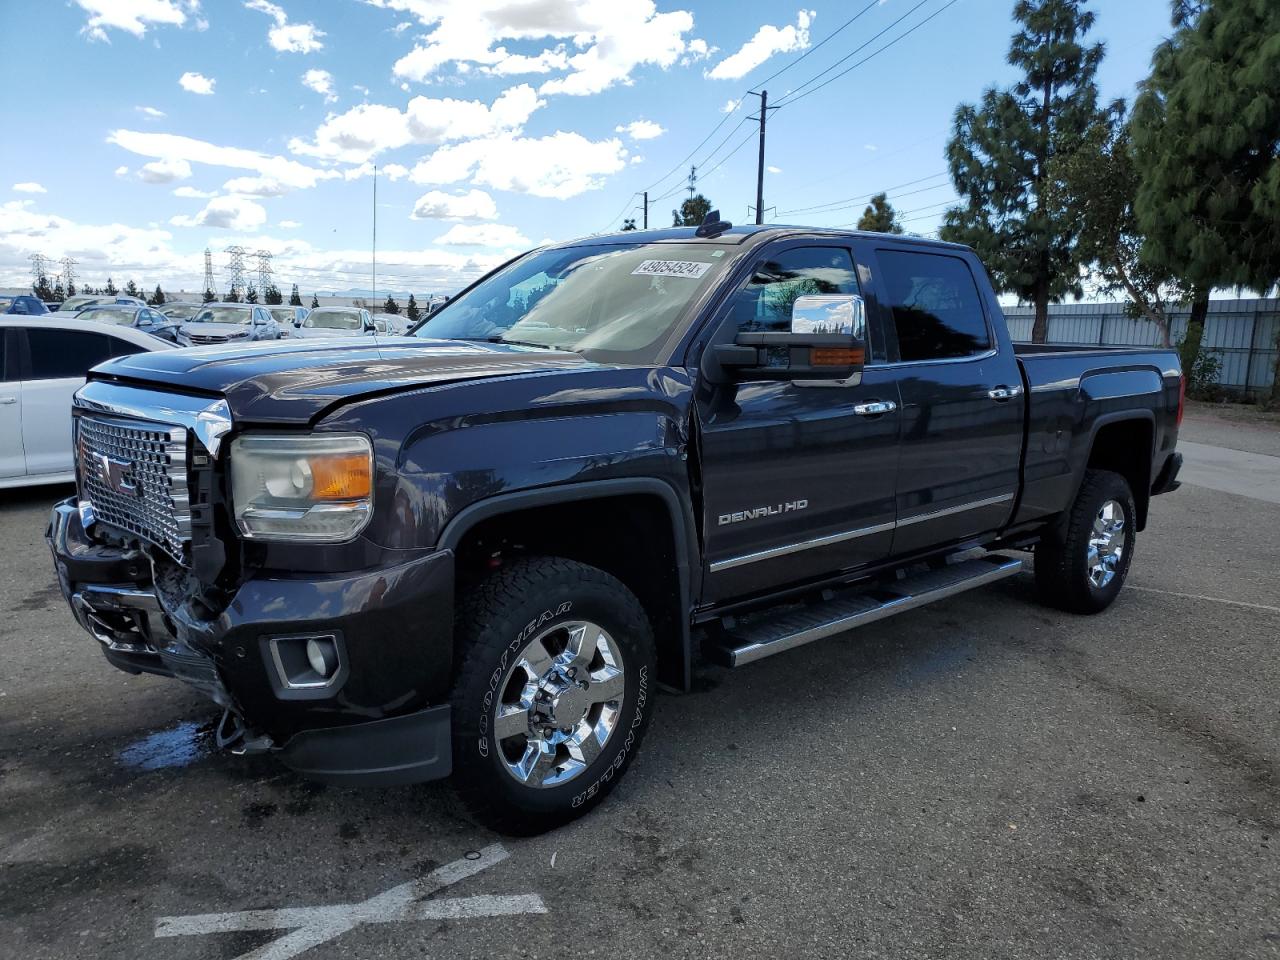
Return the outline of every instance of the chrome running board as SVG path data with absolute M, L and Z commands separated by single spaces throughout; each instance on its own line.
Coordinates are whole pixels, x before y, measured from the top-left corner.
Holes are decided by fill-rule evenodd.
M 725 632 L 723 645 L 708 651 L 712 658 L 730 667 L 741 666 L 787 650 L 881 620 L 1017 574 L 1022 568 L 1024 561 L 997 555 L 988 555 L 910 576 L 887 585 L 819 604 L 750 616 L 747 623 Z

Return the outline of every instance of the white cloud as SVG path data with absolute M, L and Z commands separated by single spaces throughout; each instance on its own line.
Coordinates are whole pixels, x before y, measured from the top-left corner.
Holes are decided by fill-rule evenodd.
M 162 118 L 166 117 L 166 113 L 156 108 L 149 106 L 137 106 L 135 109 L 147 116 L 153 118 Z
M 798 13 L 796 24 L 780 28 L 767 24 L 760 27 L 754 36 L 735 53 L 724 59 L 708 72 L 707 76 L 712 79 L 739 79 L 776 54 L 803 49 L 809 45 L 809 27 L 815 15 L 813 11 L 801 9 Z
M 334 91 L 332 74 L 327 71 L 319 69 L 309 69 L 303 74 L 301 81 L 304 86 L 323 96 L 326 103 L 336 102 L 338 98 Z
M 338 171 L 317 169 L 284 157 L 267 155 L 243 148 L 221 146 L 197 139 L 174 134 L 142 132 L 122 129 L 110 132 L 107 141 L 135 154 L 160 159 L 185 161 L 248 170 L 276 180 L 292 189 L 313 188 L 319 181 L 342 177 Z
M 783 172 L 781 168 L 771 165 L 767 165 L 766 170 L 771 174 L 780 174 Z
M 170 157 L 146 163 L 139 169 L 138 176 L 143 182 L 155 184 L 164 184 L 187 179 L 191 177 L 192 173 L 191 167 L 188 161 L 180 157 Z
M 321 49 L 325 46 L 321 40 L 326 34 L 310 23 L 289 23 L 286 11 L 278 5 L 267 0 L 246 0 L 244 7 L 269 15 L 273 20 L 275 25 L 268 30 L 268 40 L 273 49 L 279 52 L 310 53 Z
M 726 113 L 731 113 L 737 109 L 742 102 L 742 98 L 730 98 L 721 109 L 721 112 Z
M 198 12 L 199 4 L 194 0 L 86 0 L 76 0 L 77 4 L 90 15 L 81 31 L 94 40 L 109 41 L 106 29 L 119 29 L 140 38 L 152 24 L 182 26 L 187 20 L 187 11 Z
M 622 125 L 615 126 L 615 132 L 627 134 L 633 140 L 645 140 L 657 138 L 667 131 L 657 122 L 641 119 Z
M 407 30 L 412 28 L 413 24 L 411 21 L 403 21 L 396 24 L 394 28 L 392 28 L 392 32 L 398 34 L 402 33 Z
M 241 197 L 224 196 L 211 199 L 205 207 L 194 216 L 180 215 L 170 218 L 170 224 L 188 227 L 203 226 L 244 231 L 253 231 L 266 222 L 267 216 L 265 208 L 253 200 Z
M 877 145 L 869 143 L 864 144 L 864 150 L 871 152 L 876 152 L 880 149 Z
M 498 213 L 496 205 L 491 195 L 484 191 L 474 189 L 464 194 L 450 194 L 436 190 L 429 191 L 418 198 L 411 214 L 412 219 L 469 220 L 492 220 L 497 218 Z
M 475 69 L 497 75 L 565 73 L 544 83 L 539 92 L 548 94 L 589 95 L 618 84 L 630 84 L 633 71 L 649 64 L 666 70 L 684 56 L 703 57 L 709 49 L 705 41 L 684 38 L 693 29 L 693 16 L 688 10 L 658 12 L 654 0 L 535 0 L 515 3 L 510 0 L 364 0 L 371 5 L 412 14 L 426 30 L 409 53 L 397 60 L 392 69 L 396 77 L 423 83 L 450 65 L 459 74 Z M 502 41 L 540 41 L 549 44 L 536 53 L 514 53 Z
M 470 179 L 476 184 L 548 198 L 567 199 L 603 185 L 603 176 L 623 169 L 628 153 L 617 138 L 594 142 L 577 133 L 558 131 L 551 135 L 539 138 L 522 138 L 510 135 L 477 139 L 441 147 L 416 165 L 411 172 L 413 183 L 448 184 Z
M 122 165 L 116 168 L 114 172 L 116 177 L 122 177 L 127 176 L 129 172 L 129 167 Z
M 686 54 L 679 63 L 683 66 L 699 61 L 707 59 L 719 51 L 719 47 L 711 46 L 703 39 L 695 38 L 688 41 Z
M 38 182 L 28 181 L 13 184 L 12 189 L 15 192 L 29 194 L 42 194 L 47 193 L 46 188 Z
M 181 198 L 208 199 L 218 195 L 215 191 L 204 191 L 188 186 L 181 186 L 172 191 L 173 195 Z
M 475 246 L 493 248 L 522 247 L 529 245 L 529 240 L 514 226 L 494 224 L 456 224 L 434 241 L 436 244 L 450 246 Z
M 273 178 L 267 177 L 237 177 L 224 182 L 223 189 L 229 194 L 267 198 L 281 196 L 289 192 L 290 187 Z
M 519 131 L 532 113 L 545 104 L 528 84 L 504 90 L 490 106 L 475 100 L 434 99 L 418 96 L 410 100 L 404 111 L 383 104 L 360 104 L 342 114 L 332 115 L 318 128 L 311 142 L 295 137 L 288 145 L 295 154 L 361 164 L 381 152 L 413 144 L 429 145 Z
M 216 80 L 204 76 L 197 72 L 185 72 L 179 79 L 180 86 L 189 92 L 201 95 L 213 95 Z
M 294 229 L 301 226 L 301 223 L 295 220 L 285 219 L 278 222 L 279 227 L 287 229 Z

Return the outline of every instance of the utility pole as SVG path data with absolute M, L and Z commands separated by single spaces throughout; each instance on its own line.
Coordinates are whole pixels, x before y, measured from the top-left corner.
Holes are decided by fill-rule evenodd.
M 756 225 L 763 224 L 764 203 L 763 192 L 763 181 L 765 169 L 765 148 L 766 126 L 768 110 L 767 99 L 767 89 L 758 93 L 751 91 L 751 95 L 760 96 L 759 129 L 759 146 L 757 180 L 756 202 L 755 206 L 756 214 L 755 221 Z
M 646 231 L 649 227 L 649 219 L 648 214 L 649 210 L 648 191 L 644 191 L 643 196 L 643 226 Z
M 210 248 L 206 247 L 204 254 L 204 290 L 211 293 L 215 291 L 213 276 L 212 258 Z

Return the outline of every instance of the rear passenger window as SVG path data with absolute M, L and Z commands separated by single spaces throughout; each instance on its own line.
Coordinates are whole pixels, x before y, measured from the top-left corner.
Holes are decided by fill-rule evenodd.
M 877 253 L 883 287 L 887 291 L 897 336 L 901 361 L 906 362 L 965 357 L 991 349 L 991 339 L 975 281 L 966 263 L 959 258 L 942 255 L 882 250 Z
M 145 348 L 140 345 L 119 338 L 107 336 L 109 355 L 111 358 L 145 352 Z
M 732 321 L 739 332 L 789 332 L 794 301 L 801 296 L 815 294 L 857 294 L 859 290 L 852 258 L 848 250 L 831 247 L 803 247 L 782 251 L 758 266 L 753 276 L 736 295 L 731 310 Z
M 30 353 L 31 380 L 83 377 L 91 367 L 109 358 L 108 337 L 98 333 L 82 332 L 59 329 L 27 328 L 27 334 Z

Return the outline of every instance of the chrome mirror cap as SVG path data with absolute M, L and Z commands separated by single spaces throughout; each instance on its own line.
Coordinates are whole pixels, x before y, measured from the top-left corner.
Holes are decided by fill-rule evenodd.
M 865 334 L 865 304 L 861 295 L 824 294 L 820 295 L 802 295 L 793 302 L 790 333 L 800 335 L 843 335 L 863 339 Z

